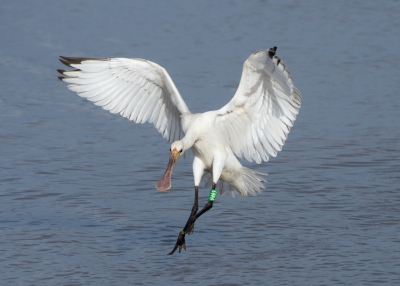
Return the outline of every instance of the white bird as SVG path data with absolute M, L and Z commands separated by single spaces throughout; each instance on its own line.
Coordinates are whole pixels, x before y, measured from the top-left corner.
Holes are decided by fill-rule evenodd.
M 232 100 L 220 109 L 197 114 L 191 113 L 166 70 L 157 64 L 147 60 L 135 58 L 84 58 L 60 57 L 60 61 L 75 70 L 57 70 L 65 76 L 58 79 L 70 84 L 68 88 L 111 113 L 117 113 L 137 123 L 151 122 L 157 129 L 171 144 L 169 161 L 166 171 L 156 186 L 158 190 L 164 191 L 170 188 L 172 171 L 176 162 L 190 148 L 194 154 L 193 169 L 195 192 L 195 201 L 187 223 L 179 235 L 174 248 L 169 254 L 173 254 L 179 246 L 179 253 L 183 247 L 186 251 L 185 234 L 193 233 L 195 220 L 212 207 L 216 194 L 217 182 L 221 193 L 227 188 L 233 196 L 237 193 L 243 196 L 254 195 L 264 187 L 264 173 L 244 167 L 235 156 L 259 163 L 277 155 L 283 146 L 301 105 L 301 93 L 295 88 L 293 80 L 287 68 L 277 55 L 275 47 L 268 50 L 256 51 L 245 61 L 239 86 Z M 208 184 L 212 183 L 212 189 L 207 203 L 203 209 L 198 212 L 198 188 L 204 172 L 210 173 Z

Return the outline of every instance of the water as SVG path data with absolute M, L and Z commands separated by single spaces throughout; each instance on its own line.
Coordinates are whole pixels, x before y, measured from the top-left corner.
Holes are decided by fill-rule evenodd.
M 0 117 L 0 275 L 3 285 L 176 285 L 180 284 L 221 285 L 400 285 L 400 111 L 399 83 L 400 7 L 399 1 L 336 1 L 332 2 L 252 1 L 208 1 L 192 4 L 182 1 L 155 2 L 111 1 L 2 1 L 0 5 Z M 188 251 L 167 257 L 189 214 L 193 199 L 191 158 L 179 162 L 174 172 L 172 189 L 163 193 L 156 191 L 155 186 L 167 163 L 169 146 L 150 124 L 138 125 L 104 111 L 74 94 L 57 80 L 58 56 L 141 57 L 157 62 L 167 69 L 193 113 L 222 107 L 234 95 L 240 76 L 243 62 L 253 51 L 278 45 L 278 54 L 288 66 L 303 97 L 301 112 L 281 153 L 268 163 L 247 165 L 269 173 L 267 189 L 259 196 L 246 198 L 219 195 L 213 209 L 196 222 L 195 233 L 187 237 Z M 205 203 L 208 190 L 201 189 L 200 206 Z

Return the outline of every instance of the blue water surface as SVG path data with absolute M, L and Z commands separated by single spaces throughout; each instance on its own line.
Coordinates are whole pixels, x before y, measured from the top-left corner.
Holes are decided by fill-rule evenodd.
M 5 0 L 0 3 L 0 277 L 3 285 L 362 285 L 400 285 L 400 68 L 400 1 L 127 1 L 11 1 Z M 162 193 L 154 188 L 167 163 L 170 146 L 151 124 L 139 125 L 103 110 L 68 90 L 65 84 L 57 80 L 58 56 L 109 57 L 138 57 L 153 61 L 166 68 L 192 112 L 201 112 L 222 107 L 234 94 L 239 82 L 243 63 L 253 51 L 278 46 L 278 54 L 289 68 L 302 97 L 302 108 L 282 152 L 268 162 L 260 165 L 244 162 L 246 166 L 268 173 L 268 188 L 261 194 L 250 198 L 218 196 L 213 208 L 196 222 L 195 233 L 186 237 L 187 251 L 168 256 L 190 212 L 193 201 L 192 157 L 180 160 L 174 171 L 172 189 Z M 209 190 L 200 190 L 200 205 L 205 204 Z

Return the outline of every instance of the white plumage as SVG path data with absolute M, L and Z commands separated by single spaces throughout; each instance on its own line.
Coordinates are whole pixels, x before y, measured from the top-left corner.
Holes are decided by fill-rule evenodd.
M 157 129 L 171 143 L 171 152 L 170 163 L 163 177 L 157 185 L 158 190 L 166 190 L 171 186 L 170 179 L 173 167 L 179 157 L 190 148 L 194 155 L 193 170 L 195 186 L 198 186 L 205 171 L 211 174 L 208 183 L 220 183 L 220 192 L 227 188 L 234 195 L 236 191 L 239 195 L 255 194 L 265 187 L 263 173 L 242 167 L 236 156 L 260 163 L 268 160 L 270 156 L 276 156 L 283 146 L 299 110 L 301 102 L 300 92 L 295 88 L 291 75 L 279 57 L 275 55 L 276 48 L 254 52 L 245 62 L 241 79 L 237 92 L 229 103 L 220 109 L 199 114 L 191 114 L 169 75 L 164 68 L 150 61 L 139 59 L 113 58 L 98 59 L 92 58 L 76 58 L 60 57 L 60 61 L 76 70 L 58 70 L 66 77 L 59 77 L 63 81 L 69 83 L 68 88 L 105 109 L 139 123 L 151 122 Z
M 138 123 L 143 123 L 147 121 L 154 124 L 160 133 L 172 143 L 183 136 L 180 118 L 182 114 L 190 112 L 167 72 L 160 66 L 152 62 L 140 59 L 113 58 L 105 59 L 72 58 L 60 57 L 61 62 L 76 69 L 77 70 L 68 71 L 58 70 L 67 77 L 59 78 L 63 81 L 69 83 L 68 88 L 97 105 L 113 113 L 119 113 L 123 116 Z

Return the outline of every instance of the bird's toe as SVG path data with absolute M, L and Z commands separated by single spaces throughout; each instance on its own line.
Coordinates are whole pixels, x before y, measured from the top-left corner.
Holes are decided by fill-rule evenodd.
M 183 248 L 186 252 L 185 234 L 184 230 L 183 232 L 182 230 L 179 234 L 178 238 L 173 250 L 167 255 L 172 255 L 178 249 L 179 254 Z

